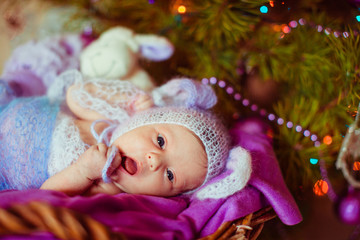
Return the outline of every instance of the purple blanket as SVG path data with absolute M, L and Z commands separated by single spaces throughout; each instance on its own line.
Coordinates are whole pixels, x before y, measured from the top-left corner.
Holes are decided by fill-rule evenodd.
M 253 159 L 253 173 L 248 186 L 241 191 L 226 199 L 202 201 L 180 197 L 164 198 L 159 197 L 123 194 L 112 196 L 102 194 L 91 197 L 70 197 L 58 192 L 39 190 L 15 191 L 6 191 L 0 192 L 0 206 L 5 207 L 15 202 L 25 203 L 34 200 L 46 201 L 56 206 L 64 206 L 90 215 L 101 222 L 109 226 L 115 231 L 123 232 L 129 239 L 193 239 L 211 234 L 224 222 L 236 219 L 269 205 L 273 207 L 283 224 L 292 225 L 299 223 L 302 219 L 301 215 L 293 198 L 289 192 L 282 177 L 281 172 L 272 148 L 271 141 L 263 132 L 260 125 L 250 121 L 239 124 L 231 132 L 235 143 L 249 150 Z M 26 236 L 18 239 L 40 239 L 40 236 Z M 41 239 L 53 239 L 53 237 L 45 234 Z M 15 239 L 15 237 L 10 237 L 6 239 Z

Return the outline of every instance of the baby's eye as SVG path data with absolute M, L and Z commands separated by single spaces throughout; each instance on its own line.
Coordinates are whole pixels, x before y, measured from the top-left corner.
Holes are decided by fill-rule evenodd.
M 174 180 L 174 176 L 173 172 L 169 169 L 166 170 L 166 175 L 169 180 L 169 181 L 173 182 Z
M 159 144 L 160 148 L 162 148 L 163 150 L 165 143 L 165 141 L 163 137 L 159 134 L 157 138 L 158 146 Z

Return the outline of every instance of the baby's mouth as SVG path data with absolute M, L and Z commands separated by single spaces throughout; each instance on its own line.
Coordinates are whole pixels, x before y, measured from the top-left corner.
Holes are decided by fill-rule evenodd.
M 129 173 L 130 175 L 134 175 L 137 171 L 137 163 L 132 159 L 128 157 L 124 156 L 123 155 L 121 165 L 125 171 Z

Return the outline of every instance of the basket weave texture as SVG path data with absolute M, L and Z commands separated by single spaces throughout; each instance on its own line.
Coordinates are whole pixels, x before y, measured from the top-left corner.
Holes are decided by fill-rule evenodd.
M 270 207 L 266 207 L 245 216 L 236 220 L 223 223 L 217 230 L 215 233 L 206 237 L 199 239 L 202 240 L 221 240 L 225 239 L 236 240 L 255 240 L 260 234 L 262 230 L 265 223 L 266 222 L 276 217 L 275 211 Z
M 107 226 L 95 220 L 91 216 L 81 213 L 79 213 L 67 208 L 53 206 L 45 202 L 35 201 L 24 204 L 15 204 L 8 208 L 0 208 L 0 236 L 9 235 L 21 235 L 38 234 L 44 232 L 49 232 L 59 239 L 72 239 L 77 240 L 94 239 L 105 240 L 109 239 L 120 240 L 125 240 L 126 238 L 123 234 L 111 231 Z M 229 239 L 250 240 L 255 240 L 261 232 L 265 222 L 277 216 L 272 208 L 268 207 L 255 212 L 234 221 L 226 222 L 218 228 L 216 232 L 210 235 L 199 240 Z

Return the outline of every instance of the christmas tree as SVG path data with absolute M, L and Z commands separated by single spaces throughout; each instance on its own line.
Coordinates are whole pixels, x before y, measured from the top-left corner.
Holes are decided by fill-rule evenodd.
M 89 37 L 95 37 L 113 26 L 126 26 L 140 33 L 154 33 L 165 36 L 175 45 L 175 52 L 171 59 L 160 63 L 153 63 L 143 60 L 142 65 L 156 80 L 159 85 L 175 76 L 185 76 L 212 84 L 220 99 L 216 111 L 222 114 L 230 126 L 238 119 L 250 117 L 260 117 L 272 125 L 272 131 L 268 133 L 274 139 L 274 146 L 286 183 L 295 196 L 299 196 L 305 191 L 314 189 L 314 194 L 323 195 L 330 190 L 330 194 L 337 195 L 347 190 L 348 185 L 341 171 L 336 169 L 335 165 L 344 137 L 355 118 L 360 98 L 360 71 L 359 66 L 360 54 L 359 19 L 358 1 L 322 0 L 285 1 L 253 0 L 205 0 L 201 1 L 181 0 L 136 0 L 128 1 L 106 0 L 75 0 L 57 1 L 45 1 L 49 6 L 70 7 L 66 20 L 62 22 L 60 31 L 82 32 Z M 354 158 L 346 163 L 355 177 L 359 176 L 360 164 L 359 159 Z M 11 9 L 18 5 L 20 1 L 12 1 L 4 7 Z M 7 18 L 8 22 L 16 26 L 16 19 Z

